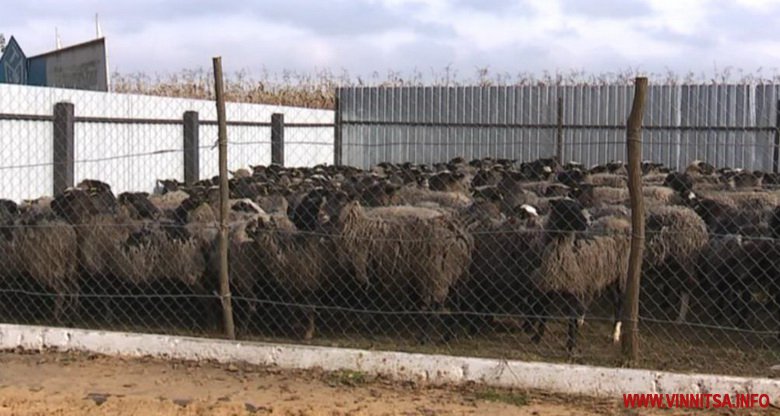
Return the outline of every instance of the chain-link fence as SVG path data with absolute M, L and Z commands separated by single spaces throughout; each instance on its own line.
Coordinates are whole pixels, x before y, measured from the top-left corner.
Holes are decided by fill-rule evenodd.
M 229 170 L 228 262 L 232 305 L 239 338 L 368 348 L 608 365 L 619 365 L 620 312 L 627 273 L 631 227 L 625 156 L 625 125 L 631 88 L 612 86 L 571 89 L 432 89 L 386 88 L 340 91 L 337 111 L 229 104 L 227 110 Z M 218 256 L 219 200 L 214 102 L 50 90 L 36 95 L 21 87 L 0 86 L 0 158 L 4 200 L 0 206 L 0 317 L 1 321 L 221 337 Z M 642 172 L 646 233 L 640 296 L 640 367 L 765 376 L 780 357 L 778 339 L 780 194 L 777 190 L 774 86 L 668 86 L 652 90 L 646 108 Z

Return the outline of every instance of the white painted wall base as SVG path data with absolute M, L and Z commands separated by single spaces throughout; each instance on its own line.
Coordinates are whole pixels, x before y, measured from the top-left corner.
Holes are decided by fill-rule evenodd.
M 435 384 L 455 384 L 474 382 L 492 386 L 543 390 L 561 393 L 620 398 L 622 393 L 748 393 L 769 394 L 773 403 L 780 402 L 780 380 L 696 374 L 683 374 L 645 370 L 611 368 L 435 355 L 369 351 L 352 349 L 230 341 L 171 336 L 0 324 L 0 349 L 22 348 L 28 350 L 56 349 L 65 351 L 71 350 L 132 357 L 149 356 L 188 360 L 210 359 L 220 362 L 241 362 L 292 369 L 321 368 L 329 372 L 343 369 L 387 376 L 399 380 L 412 380 Z

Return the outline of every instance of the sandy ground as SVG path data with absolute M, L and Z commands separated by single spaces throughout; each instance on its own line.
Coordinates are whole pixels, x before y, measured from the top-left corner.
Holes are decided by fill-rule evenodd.
M 0 357 L 0 415 L 246 415 L 423 415 L 427 416 L 442 415 L 597 415 L 609 414 L 626 415 L 641 414 L 622 409 L 616 401 L 566 397 L 545 394 L 487 389 L 475 386 L 442 388 L 372 379 L 363 374 L 350 372 L 326 373 L 316 371 L 294 372 L 275 369 L 208 363 L 173 362 L 148 359 L 125 359 L 83 354 L 1 352 Z M 677 414 L 669 411 L 657 414 Z

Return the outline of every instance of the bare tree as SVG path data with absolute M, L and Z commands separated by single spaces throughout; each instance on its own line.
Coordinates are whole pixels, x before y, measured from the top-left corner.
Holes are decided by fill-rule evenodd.
M 0 53 L 4 52 L 6 45 L 6 40 L 4 34 L 0 33 Z

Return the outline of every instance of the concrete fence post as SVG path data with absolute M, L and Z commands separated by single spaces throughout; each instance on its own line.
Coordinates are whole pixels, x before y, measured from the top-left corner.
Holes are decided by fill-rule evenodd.
M 271 117 L 271 163 L 284 166 L 284 114 L 278 113 L 274 113 Z
M 183 116 L 183 139 L 184 173 L 184 182 L 188 185 L 192 185 L 199 180 L 199 113 L 195 111 L 186 111 Z
M 53 117 L 53 183 L 53 195 L 58 195 L 70 187 L 74 186 L 74 126 L 75 122 L 74 107 L 73 103 L 62 102 L 54 104 Z

